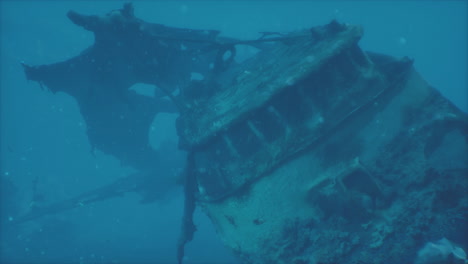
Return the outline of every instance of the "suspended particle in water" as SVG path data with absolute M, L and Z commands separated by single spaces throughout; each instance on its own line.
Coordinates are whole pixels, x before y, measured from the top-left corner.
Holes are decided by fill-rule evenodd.
M 400 37 L 398 41 L 399 45 L 403 46 L 407 44 L 407 39 L 404 37 Z
M 189 10 L 188 6 L 186 5 L 181 5 L 180 8 L 180 13 L 185 14 L 187 14 Z

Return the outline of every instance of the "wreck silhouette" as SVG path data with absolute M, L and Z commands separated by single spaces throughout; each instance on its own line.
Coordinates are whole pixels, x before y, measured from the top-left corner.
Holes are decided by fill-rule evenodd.
M 424 243 L 434 237 L 445 237 L 467 247 L 468 241 L 460 233 L 466 230 L 468 200 L 462 198 L 468 187 L 467 173 L 468 125 L 467 115 L 459 110 L 419 76 L 409 58 L 397 58 L 361 50 L 358 43 L 363 34 L 361 26 L 346 25 L 333 21 L 326 25 L 284 34 L 265 32 L 260 39 L 246 41 L 220 37 L 218 31 L 182 29 L 146 22 L 134 17 L 132 4 L 125 4 L 123 8 L 102 16 L 87 16 L 71 11 L 67 14 L 72 22 L 95 34 L 95 43 L 78 56 L 66 61 L 48 65 L 34 66 L 23 64 L 27 79 L 38 82 L 53 92 L 66 92 L 75 98 L 88 127 L 87 134 L 92 146 L 119 159 L 140 172 L 61 203 L 39 208 L 17 219 L 18 223 L 130 192 L 151 192 L 158 180 L 174 176 L 158 174 L 162 167 L 171 166 L 170 157 L 151 148 L 148 141 L 148 131 L 154 116 L 161 112 L 179 113 L 177 128 L 180 148 L 187 152 L 184 180 L 185 210 L 177 257 L 180 264 L 183 260 L 184 245 L 192 239 L 196 228 L 192 220 L 195 207 L 200 205 L 212 221 L 227 247 L 231 248 L 245 263 L 401 263 L 412 258 Z M 260 52 L 240 63 L 234 61 L 238 45 L 254 45 Z M 137 94 L 128 88 L 137 83 L 156 85 L 160 91 L 152 97 Z M 201 80 L 192 80 L 191 73 L 201 74 Z

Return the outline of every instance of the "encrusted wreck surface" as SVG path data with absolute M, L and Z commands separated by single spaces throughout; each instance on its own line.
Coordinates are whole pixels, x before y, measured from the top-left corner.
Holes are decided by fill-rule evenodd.
M 223 241 L 247 263 L 398 263 L 418 262 L 418 250 L 428 242 L 446 238 L 467 248 L 467 224 L 468 200 L 466 194 L 468 186 L 468 122 L 466 114 L 461 112 L 422 79 L 412 66 L 412 61 L 406 58 L 399 59 L 361 51 L 357 43 L 363 32 L 360 28 L 332 23 L 324 27 L 312 28 L 307 37 L 287 44 L 278 42 L 273 49 L 263 51 L 240 67 L 223 74 L 222 90 L 189 113 L 182 113 L 179 128 L 182 145 L 188 147 L 194 158 L 193 170 L 198 182 L 197 199 L 215 225 Z
M 228 129 L 248 115 L 262 107 L 275 96 L 279 94 L 290 86 L 306 78 L 314 71 L 318 69 L 330 59 L 355 45 L 362 34 L 362 29 L 358 27 L 350 27 L 345 30 L 328 35 L 313 37 L 311 33 L 307 31 L 298 33 L 293 41 L 285 43 L 279 42 L 269 49 L 262 52 L 253 58 L 217 77 L 219 85 L 217 88 L 219 92 L 191 109 L 183 113 L 180 123 L 181 127 L 180 132 L 182 139 L 186 141 L 188 148 L 207 143 L 208 140 L 221 131 Z M 336 28 L 341 26 L 333 23 Z

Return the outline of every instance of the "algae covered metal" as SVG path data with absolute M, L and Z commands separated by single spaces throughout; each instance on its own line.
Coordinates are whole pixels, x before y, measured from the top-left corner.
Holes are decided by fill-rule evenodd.
M 467 117 L 421 78 L 408 58 L 399 59 L 363 51 L 357 46 L 363 31 L 361 27 L 333 23 L 301 33 L 304 37 L 292 42 L 277 42 L 269 49 L 262 51 L 255 57 L 219 77 L 221 89 L 211 97 L 197 102 L 198 107 L 181 115 L 178 128 L 181 143 L 190 153 L 189 171 L 196 180 L 197 189 L 194 197 L 213 222 L 223 242 L 248 263 L 401 263 L 417 257 L 418 250 L 427 242 L 444 237 L 466 246 L 467 221 L 467 144 L 468 136 Z

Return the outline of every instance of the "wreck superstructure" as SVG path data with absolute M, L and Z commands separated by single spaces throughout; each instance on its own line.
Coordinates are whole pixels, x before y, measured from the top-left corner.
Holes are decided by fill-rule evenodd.
M 333 22 L 326 26 L 313 28 L 291 43 L 279 42 L 242 65 L 219 76 L 221 91 L 207 99 L 197 103 L 198 107 L 181 114 L 178 130 L 182 146 L 188 150 L 193 160 L 188 169 L 196 180 L 197 188 L 195 198 L 212 220 L 224 242 L 247 263 L 401 263 L 416 258 L 417 249 L 425 242 L 446 236 L 462 244 L 468 242 L 459 232 L 466 233 L 467 203 L 465 191 L 468 187 L 467 152 L 468 128 L 466 115 L 457 109 L 419 76 L 408 58 L 396 59 L 385 55 L 363 52 L 357 43 L 362 35 L 362 28 Z
M 196 229 L 191 217 L 197 204 L 209 216 L 222 240 L 246 263 L 405 263 L 416 258 L 418 250 L 427 242 L 445 238 L 467 248 L 466 231 L 468 199 L 465 192 L 468 188 L 468 116 L 455 107 L 419 76 L 409 58 L 397 58 L 361 50 L 358 43 L 363 34 L 363 28 L 333 21 L 327 25 L 277 36 L 267 36 L 251 41 L 218 38 L 218 32 L 171 28 L 145 22 L 134 17 L 131 5 L 127 6 L 103 17 L 79 15 L 71 11 L 68 16 L 76 24 L 96 33 L 96 43 L 83 54 L 66 62 L 36 67 L 24 65 L 28 78 L 42 83 L 54 91 L 72 89 L 89 126 L 88 136 L 97 147 L 139 168 L 143 172 L 77 198 L 91 202 L 131 191 L 152 192 L 147 179 L 160 176 L 152 170 L 162 163 L 149 147 L 145 137 L 152 117 L 158 112 L 180 111 L 177 126 L 180 147 L 188 152 L 186 170 L 184 219 L 178 254 L 179 262 L 183 260 L 185 243 L 191 240 Z M 130 93 L 127 87 L 139 82 L 158 85 L 172 101 L 160 97 L 150 98 Z M 235 60 L 237 45 L 251 45 L 260 49 L 257 54 L 239 64 Z M 95 57 L 105 66 L 110 55 L 105 52 L 116 51 L 129 53 L 112 60 L 112 68 L 87 68 Z M 29 220 L 48 213 L 76 207 L 76 198 L 23 219 Z M 57 73 L 63 72 L 81 81 L 72 84 Z M 192 72 L 203 73 L 203 80 L 189 80 Z M 112 91 L 112 104 L 104 104 L 108 91 Z M 114 80 L 116 75 L 125 81 L 116 86 Z M 129 42 L 114 42 L 132 36 Z M 79 67 L 68 67 L 75 61 Z M 125 120 L 115 113 L 125 114 Z M 174 95 L 177 86 L 181 93 Z
M 280 44 L 272 50 L 260 55 L 242 67 L 242 71 L 235 71 L 224 74 L 233 76 L 233 81 L 224 81 L 226 88 L 209 99 L 196 109 L 182 114 L 179 124 L 182 146 L 187 145 L 187 149 L 195 149 L 194 154 L 198 169 L 196 173 L 200 184 L 200 198 L 207 201 L 218 200 L 269 172 L 288 159 L 324 139 L 361 108 L 364 108 L 384 90 L 385 77 L 374 68 L 368 57 L 357 48 L 356 43 L 362 33 L 362 29 L 354 26 L 340 32 L 341 25 L 333 23 L 323 29 L 313 29 L 313 31 L 323 30 L 328 36 L 319 36 L 316 40 L 307 34 L 293 44 Z M 331 27 L 336 27 L 336 35 L 329 32 Z M 373 85 L 382 89 L 368 89 Z M 349 76 L 354 83 L 349 82 Z M 403 65 L 409 63 L 404 60 Z

